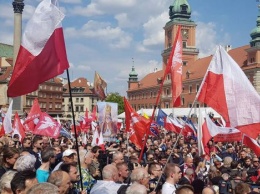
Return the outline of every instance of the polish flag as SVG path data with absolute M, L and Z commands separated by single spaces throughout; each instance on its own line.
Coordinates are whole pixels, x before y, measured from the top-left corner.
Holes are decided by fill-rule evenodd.
M 5 115 L 3 122 L 3 127 L 6 135 L 7 134 L 8 134 L 12 132 L 13 131 L 12 124 L 12 112 L 13 100 L 11 100 L 6 114 Z
M 9 97 L 14 97 L 23 95 L 34 91 L 38 89 L 39 84 L 63 73 L 69 66 L 66 54 L 63 32 L 61 25 L 64 15 L 57 6 L 53 4 L 51 0 L 43 0 L 36 9 L 34 14 L 27 24 L 22 39 L 22 41 L 15 65 L 9 85 L 7 93 Z
M 16 134 L 18 134 L 19 138 L 19 141 L 22 142 L 25 136 L 25 130 L 22 124 L 19 116 L 17 112 L 15 114 L 13 125 L 13 136 Z
M 182 43 L 182 39 L 180 31 L 181 31 L 181 26 L 179 26 L 177 32 L 176 36 L 172 49 L 168 62 L 166 72 L 171 74 L 172 90 L 172 99 L 173 107 L 176 107 L 181 106 L 181 100 L 180 96 L 182 92 Z
M 167 116 L 165 122 L 165 124 L 164 128 L 169 131 L 172 131 L 178 134 L 180 134 L 181 131 L 183 127 L 183 125 L 181 125 L 181 124 L 178 120 L 177 118 L 173 117 L 171 117 Z
M 226 122 L 226 126 L 230 127 L 230 126 L 238 129 L 242 132 L 255 139 L 260 133 L 260 97 L 259 95 L 237 63 L 235 62 L 221 46 L 219 46 L 216 52 L 211 61 L 206 74 L 197 95 L 197 99 L 201 102 L 206 104 L 214 109 L 223 117 Z
M 101 133 L 100 132 L 98 126 L 98 124 L 97 123 L 93 121 L 92 123 L 92 127 L 93 135 L 91 146 L 93 147 L 96 146 L 100 146 L 102 150 L 105 150 L 105 147 L 103 138 L 103 134 Z
M 254 152 L 259 158 L 260 154 L 260 147 L 256 140 L 255 140 L 251 138 L 246 135 L 244 135 L 243 140 L 243 144 L 247 146 L 254 151 Z

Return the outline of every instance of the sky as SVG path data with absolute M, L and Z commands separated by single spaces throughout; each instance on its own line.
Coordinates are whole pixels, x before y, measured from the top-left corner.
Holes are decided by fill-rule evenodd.
M 173 4 L 174 0 L 63 0 L 59 0 L 59 4 L 60 8 L 66 15 L 62 23 L 66 46 L 67 54 L 70 65 L 69 71 L 71 81 L 80 77 L 86 78 L 89 82 L 93 83 L 95 70 L 108 83 L 107 92 L 117 92 L 124 96 L 126 95 L 128 78 L 132 67 L 134 65 L 140 81 L 147 73 L 153 72 L 155 68 L 162 69 L 162 58 L 161 54 L 164 47 L 164 32 L 163 28 L 169 20 L 169 6 Z M 234 48 L 249 44 L 251 39 L 250 33 L 256 26 L 256 21 L 258 13 L 258 0 L 188 0 L 192 10 L 192 14 L 191 19 L 196 22 L 197 26 L 196 39 L 196 45 L 200 52 L 200 57 L 202 57 L 213 54 L 217 45 L 230 45 Z M 13 15 L 12 0 L 0 0 L 0 42 L 13 45 Z M 25 5 L 22 22 L 23 28 L 31 17 L 36 7 L 40 0 L 24 0 Z M 66 74 L 62 75 L 66 79 Z

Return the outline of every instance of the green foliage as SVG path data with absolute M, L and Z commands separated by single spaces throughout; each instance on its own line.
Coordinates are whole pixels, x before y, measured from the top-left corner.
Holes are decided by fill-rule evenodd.
M 114 93 L 112 93 L 108 94 L 105 100 L 107 102 L 119 103 L 118 104 L 118 114 L 120 114 L 124 112 L 124 104 L 123 97 L 118 94 L 120 93 L 116 92 Z

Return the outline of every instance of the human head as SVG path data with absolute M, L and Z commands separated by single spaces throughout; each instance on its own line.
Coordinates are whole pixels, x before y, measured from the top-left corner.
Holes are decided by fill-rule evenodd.
M 98 158 L 99 154 L 99 150 L 102 148 L 99 146 L 96 146 L 92 147 L 91 151 L 94 155 L 94 158 Z
M 118 171 L 119 178 L 123 180 L 127 179 L 129 175 L 129 171 L 127 163 L 123 162 L 119 163 L 118 164 L 117 162 L 116 167 Z
M 245 159 L 245 158 L 247 155 L 246 151 L 244 150 L 243 149 L 240 153 L 240 157 L 241 159 Z
M 11 181 L 16 173 L 16 171 L 10 170 L 3 174 L 0 180 L 0 193 L 3 194 L 12 194 L 11 185 L 11 183 L 10 185 Z
M 24 170 L 26 171 L 21 171 L 16 173 L 13 178 L 11 182 L 11 188 L 14 194 L 26 194 L 29 189 L 34 185 L 38 183 L 37 179 L 36 178 L 36 172 L 31 170 Z
M 42 194 L 59 194 L 59 188 L 56 186 L 52 184 L 47 182 L 42 182 L 44 183 L 38 183 L 33 186 L 28 190 L 27 194 L 37 194 L 35 193 Z
M 209 187 L 205 187 L 202 191 L 202 194 L 216 194 L 215 190 Z
M 79 173 L 77 168 L 77 164 L 75 163 L 63 163 L 62 165 L 61 163 L 60 170 L 67 172 L 69 174 L 71 182 L 74 183 L 78 182 L 80 179 Z
M 43 141 L 42 136 L 36 135 L 32 140 L 32 146 L 33 150 L 38 151 L 42 150 L 43 146 Z
M 64 151 L 62 157 L 62 161 L 63 159 L 64 163 L 70 163 L 74 162 L 76 156 L 76 152 L 75 151 L 71 149 L 68 149 Z
M 233 161 L 232 157 L 227 156 L 227 157 L 224 158 L 223 162 L 223 166 L 229 168 L 227 167 L 231 167 L 231 162 Z
M 147 194 L 147 188 L 143 185 L 136 182 L 134 183 L 127 188 L 126 193 L 127 194 Z
M 193 167 L 193 158 L 189 157 L 191 156 L 186 156 L 184 161 L 187 166 L 191 168 Z
M 18 170 L 16 171 L 32 170 L 32 172 L 35 168 L 35 165 L 36 159 L 34 155 L 28 154 L 29 155 L 24 155 L 19 157 L 16 161 L 14 165 L 14 169 Z
M 183 185 L 182 185 L 176 189 L 175 193 L 178 194 L 194 194 L 194 189 L 191 185 L 185 184 Z
M 118 171 L 116 167 L 114 166 L 116 165 L 109 164 L 105 166 L 102 171 L 103 179 L 103 180 L 116 181 L 114 182 L 118 181 Z
M 5 165 L 7 167 L 12 168 L 14 165 L 16 161 L 19 156 L 19 152 L 17 148 L 11 147 L 4 147 L 3 150 L 3 157 L 2 162 L 3 160 L 3 165 Z
M 149 174 L 155 176 L 153 177 L 157 177 L 157 178 L 161 176 L 162 172 L 162 169 L 160 164 L 155 162 L 151 163 L 150 163 L 148 167 L 148 172 Z
M 136 182 L 145 186 L 146 186 L 147 189 L 149 186 L 149 177 L 150 177 L 146 169 L 142 168 L 143 167 L 138 167 L 136 168 L 132 171 L 132 172 L 130 176 L 131 178 L 131 180 L 133 183 Z
M 118 151 L 117 151 L 113 154 L 112 158 L 112 162 L 116 164 L 124 161 L 124 157 L 122 152 Z
M 172 163 L 168 163 L 165 168 L 164 172 L 166 176 L 166 180 L 167 179 L 176 184 L 180 179 L 182 175 L 181 169 L 180 169 L 178 165 Z
M 250 192 L 251 190 L 249 185 L 245 183 L 238 183 L 235 188 L 235 194 L 245 194 Z
M 57 170 L 57 171 L 52 172 L 49 177 L 47 182 L 48 182 L 55 185 L 59 188 L 59 194 L 67 194 L 71 185 L 70 177 L 68 173 L 64 171 L 61 170 Z
M 191 168 L 187 168 L 185 172 L 185 177 L 186 175 L 189 179 L 189 180 L 193 181 L 194 177 L 194 170 Z
M 27 149 L 31 148 L 31 138 L 25 137 L 23 140 L 22 147 L 23 145 L 23 148 Z
M 55 149 L 51 147 L 46 147 L 41 153 L 42 162 L 45 163 L 50 162 L 50 164 L 54 164 L 55 162 L 56 155 L 55 153 Z
M 252 160 L 254 168 L 255 167 L 259 167 L 259 159 L 256 157 L 255 156 Z

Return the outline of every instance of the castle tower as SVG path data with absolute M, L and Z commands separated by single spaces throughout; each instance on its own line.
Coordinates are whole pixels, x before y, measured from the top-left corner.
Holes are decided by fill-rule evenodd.
M 128 89 L 131 89 L 137 85 L 138 85 L 138 75 L 135 70 L 135 68 L 136 67 L 132 66 L 132 70 L 129 74 Z
M 197 58 L 199 51 L 196 47 L 195 35 L 196 31 L 196 26 L 195 22 L 190 19 L 191 15 L 191 8 L 187 1 L 188 0 L 175 0 L 173 4 L 169 8 L 169 15 L 170 21 L 166 23 L 165 28 L 164 26 L 165 34 L 165 40 L 164 51 L 162 52 L 163 62 L 163 70 L 165 70 L 170 53 L 172 49 L 173 44 L 177 31 L 179 25 L 181 25 L 181 29 L 183 42 L 183 65 L 187 65 L 191 62 L 195 61 Z

